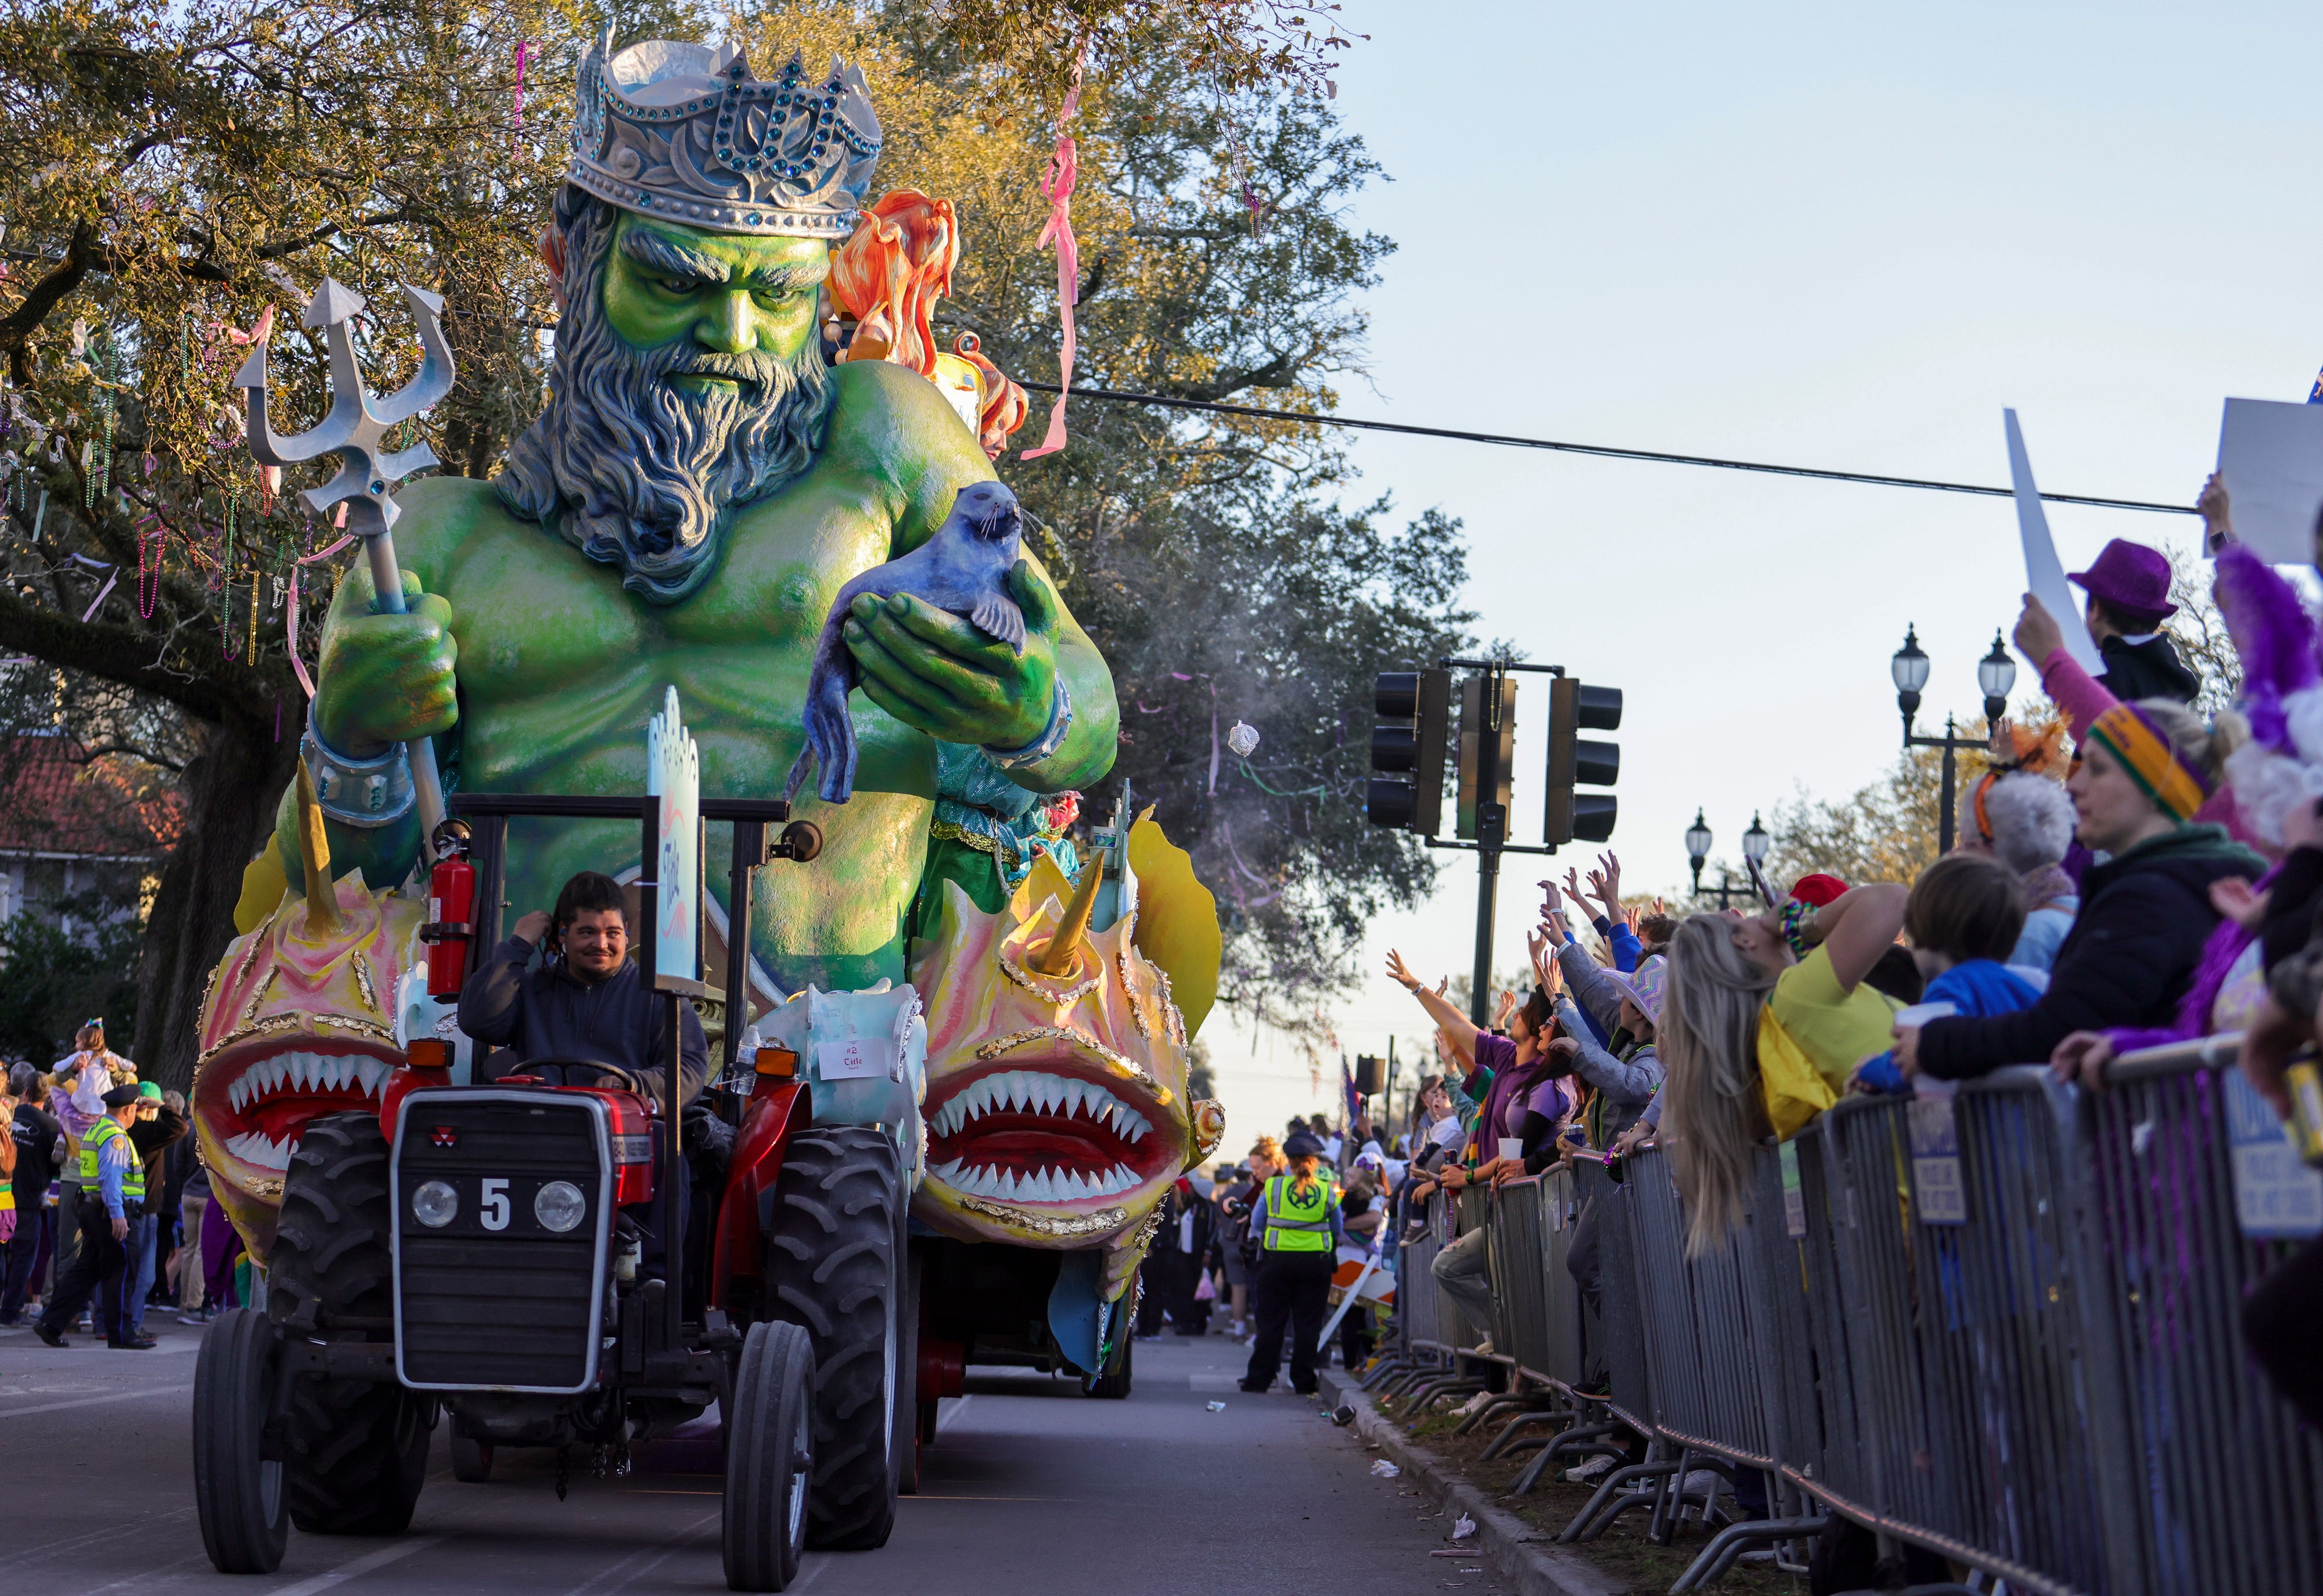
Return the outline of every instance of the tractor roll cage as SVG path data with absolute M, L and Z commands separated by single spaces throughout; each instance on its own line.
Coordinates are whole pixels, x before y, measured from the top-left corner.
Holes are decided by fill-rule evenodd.
M 469 856 L 476 876 L 467 957 L 469 977 L 500 939 L 508 819 L 636 820 L 641 826 L 640 925 L 635 942 L 640 970 L 663 1000 L 663 1041 L 666 1072 L 660 1133 L 655 1137 L 655 1203 L 672 1278 L 666 1294 L 666 1346 L 685 1346 L 682 1281 L 684 1215 L 674 1194 L 682 1098 L 679 1001 L 710 995 L 702 982 L 699 938 L 693 978 L 656 975 L 655 971 L 659 885 L 641 873 L 660 857 L 660 798 L 649 794 L 629 798 L 545 794 L 453 793 L 447 799 L 449 814 L 470 822 Z M 757 867 L 778 858 L 809 861 L 821 851 L 822 833 L 808 822 L 792 822 L 785 801 L 702 797 L 699 802 L 700 822 L 726 821 L 732 829 L 728 920 L 726 1015 L 720 1077 L 731 1071 L 748 1005 L 750 928 L 750 876 Z M 702 878 L 707 848 L 696 846 L 695 902 L 706 903 Z M 778 839 L 769 842 L 768 827 L 784 826 Z

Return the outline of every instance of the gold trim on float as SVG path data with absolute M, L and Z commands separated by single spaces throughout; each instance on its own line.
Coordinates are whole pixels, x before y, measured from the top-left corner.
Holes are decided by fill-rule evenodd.
M 1067 1027 L 1040 1026 L 1012 1032 L 978 1046 L 973 1055 L 978 1060 L 988 1062 L 1042 1041 L 1059 1041 L 1093 1053 L 1149 1090 L 1159 1105 L 1166 1108 L 1175 1101 L 1174 1095 L 1143 1067 L 1086 1033 Z
M 330 1026 L 375 1039 L 394 1045 L 394 1034 L 390 1029 L 360 1018 L 328 1014 L 284 1014 L 252 1020 L 228 1033 L 197 1059 L 197 1071 L 229 1048 L 255 1037 L 276 1035 L 310 1026 Z M 317 1032 L 317 1041 L 328 1041 Z
M 965 1210 L 1040 1234 L 1055 1237 L 1082 1235 L 1119 1226 L 1128 1217 L 1125 1208 L 1112 1207 L 1080 1215 L 1049 1215 L 998 1204 L 954 1191 L 947 1186 L 944 1190 Z
M 376 989 L 367 959 L 360 949 L 355 949 L 350 954 L 351 964 L 361 995 L 367 1008 L 375 1014 L 381 1013 Z
M 1051 990 L 1036 983 L 1043 979 L 1055 979 L 1036 975 L 1026 969 L 1005 953 L 996 953 L 996 957 L 1006 977 L 1012 981 L 1044 1002 L 1067 1008 L 1099 987 L 1103 980 L 1102 968 L 1081 984 L 1060 992 Z

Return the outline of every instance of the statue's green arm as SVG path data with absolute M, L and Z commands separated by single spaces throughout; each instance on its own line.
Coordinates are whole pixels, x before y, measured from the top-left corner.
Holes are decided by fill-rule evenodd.
M 924 543 L 947 518 L 961 488 L 998 478 L 990 462 L 935 387 L 905 368 L 877 362 L 845 363 L 833 371 L 840 390 L 827 447 L 888 494 L 894 530 L 891 558 Z M 1022 557 L 1054 615 L 1055 668 L 1071 700 L 1072 721 L 1062 745 L 1045 760 L 1010 770 L 1011 779 L 1032 792 L 1049 793 L 1092 784 L 1109 772 L 1117 749 L 1119 718 L 1113 677 L 1106 661 L 1069 610 L 1037 556 L 1026 550 Z
M 401 494 L 395 534 L 410 614 L 400 619 L 376 616 L 368 562 L 359 555 L 342 576 L 325 619 L 319 649 L 316 719 L 335 748 L 349 755 L 368 755 L 386 745 L 367 740 L 360 729 L 399 720 L 433 725 L 439 739 L 458 722 L 451 673 L 456 659 L 448 607 L 434 594 L 454 547 L 476 518 L 493 503 L 489 484 L 441 476 L 415 483 Z M 419 859 L 421 826 L 416 807 L 379 828 L 326 821 L 334 879 L 359 867 L 372 890 L 399 883 Z M 294 891 L 304 890 L 294 783 L 278 800 L 275 844 L 285 876 Z

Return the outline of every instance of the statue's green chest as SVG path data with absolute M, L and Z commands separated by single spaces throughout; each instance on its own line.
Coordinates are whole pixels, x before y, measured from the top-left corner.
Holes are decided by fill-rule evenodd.
M 848 580 L 886 559 L 892 533 L 882 517 L 814 492 L 812 482 L 739 516 L 726 531 L 727 546 L 709 580 L 684 602 L 656 606 L 623 591 L 618 567 L 592 561 L 556 535 L 500 513 L 482 518 L 431 585 L 453 605 L 461 693 L 463 784 L 476 790 L 615 790 L 642 775 L 643 729 L 668 685 L 677 686 L 686 720 L 703 748 L 705 792 L 762 793 L 797 750 L 801 707 L 817 640 L 833 599 Z

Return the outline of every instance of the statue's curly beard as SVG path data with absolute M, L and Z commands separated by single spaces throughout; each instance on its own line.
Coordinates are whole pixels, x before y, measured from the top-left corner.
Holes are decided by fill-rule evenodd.
M 603 313 L 600 288 L 619 213 L 601 201 L 579 196 L 572 216 L 559 205 L 565 245 L 565 311 L 559 326 L 549 400 L 540 417 L 513 445 L 495 487 L 516 514 L 547 524 L 591 559 L 620 567 L 625 589 L 651 603 L 668 604 L 686 599 L 710 575 L 721 548 L 721 512 L 767 495 L 803 473 L 821 445 L 832 392 L 818 343 L 811 341 L 796 358 L 714 353 L 684 341 L 640 353 L 618 335 Z M 696 384 L 675 381 L 688 374 L 732 380 Z

